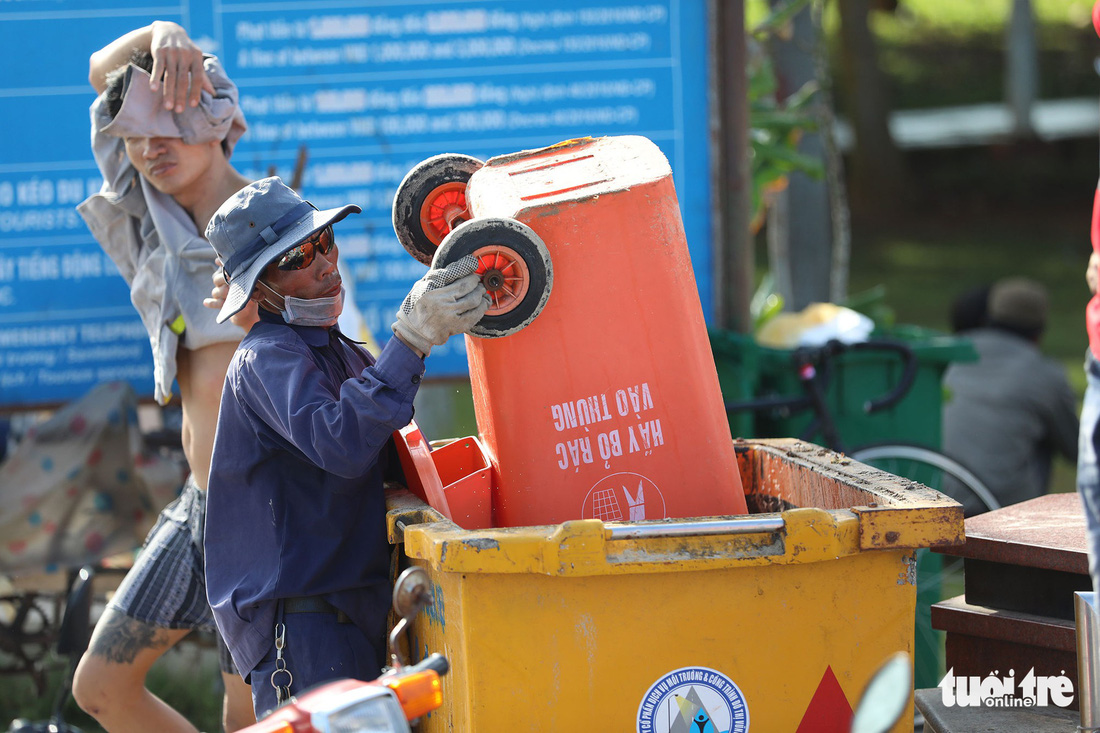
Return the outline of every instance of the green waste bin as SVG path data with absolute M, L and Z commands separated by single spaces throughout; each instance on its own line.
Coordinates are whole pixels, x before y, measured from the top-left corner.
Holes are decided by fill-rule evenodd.
M 914 326 L 900 326 L 875 332 L 871 337 L 903 342 L 911 348 L 919 366 L 910 391 L 893 406 L 870 414 L 864 413 L 864 403 L 889 393 L 900 380 L 904 367 L 902 356 L 886 351 L 848 351 L 836 357 L 832 364 L 825 399 L 844 448 L 849 451 L 864 446 L 888 443 L 916 444 L 935 450 L 941 449 L 943 392 L 942 378 L 950 363 L 973 361 L 979 357 L 969 340 Z M 790 351 L 759 346 L 750 336 L 712 329 L 709 333 L 724 400 L 728 403 L 763 397 L 796 397 L 805 394 Z M 917 554 L 918 595 L 916 613 L 915 681 L 918 688 L 937 686 L 942 674 L 942 633 L 931 629 L 930 606 L 941 599 L 942 557 L 921 549 Z M 824 445 L 825 439 L 819 432 L 805 435 L 815 417 L 811 410 L 794 411 L 779 409 L 757 413 L 742 411 L 728 413 L 731 432 L 735 437 L 758 438 L 799 437 Z
M 726 403 L 743 401 L 755 398 L 760 388 L 760 357 L 763 350 L 749 337 L 733 333 L 710 329 L 708 331 L 723 398 Z M 755 415 L 749 411 L 738 411 L 727 414 L 733 437 L 755 437 Z
M 901 356 L 888 352 L 849 351 L 839 355 L 832 364 L 826 402 L 846 449 L 886 442 L 912 443 L 939 450 L 941 438 L 942 377 L 950 363 L 977 360 L 977 355 L 969 341 L 915 326 L 900 326 L 874 333 L 872 337 L 902 342 L 912 349 L 918 364 L 915 380 L 909 392 L 894 406 L 867 415 L 862 409 L 866 401 L 885 395 L 898 383 L 904 367 Z M 792 360 L 792 351 L 759 346 L 750 336 L 712 329 L 709 334 L 724 399 L 727 403 L 768 396 L 797 397 L 804 393 Z M 825 442 L 821 434 L 803 435 L 815 417 L 810 411 L 771 410 L 754 415 L 750 412 L 734 412 L 728 417 L 734 437 L 798 437 L 819 443 Z

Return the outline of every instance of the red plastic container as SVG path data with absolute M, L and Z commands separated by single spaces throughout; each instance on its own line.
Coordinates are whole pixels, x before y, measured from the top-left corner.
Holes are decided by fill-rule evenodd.
M 464 529 L 486 529 L 492 526 L 490 485 L 491 469 L 484 448 L 476 437 L 470 436 L 450 441 L 434 448 L 428 444 L 418 426 L 414 422 L 393 435 L 409 490 Z

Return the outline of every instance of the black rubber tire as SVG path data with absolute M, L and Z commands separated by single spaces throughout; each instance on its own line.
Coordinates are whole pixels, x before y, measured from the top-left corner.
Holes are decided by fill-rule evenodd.
M 549 251 L 539 236 L 527 226 L 514 219 L 486 217 L 470 220 L 447 235 L 436 252 L 433 262 L 433 267 L 443 267 L 486 246 L 498 246 L 509 250 L 525 263 L 529 273 L 528 290 L 520 303 L 507 312 L 495 315 L 486 315 L 469 331 L 470 335 L 486 338 L 497 338 L 510 335 L 528 326 L 542 311 L 548 301 L 553 284 L 553 268 Z
M 483 161 L 468 155 L 449 153 L 427 158 L 408 172 L 400 184 L 395 195 L 392 208 L 393 227 L 399 241 L 412 256 L 424 264 L 430 264 L 437 248 L 423 230 L 420 219 L 420 211 L 425 202 L 439 186 L 450 183 L 466 183 L 478 169 L 484 166 Z

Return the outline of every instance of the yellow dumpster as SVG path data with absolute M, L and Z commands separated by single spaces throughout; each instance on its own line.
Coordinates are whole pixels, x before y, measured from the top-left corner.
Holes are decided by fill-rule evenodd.
M 928 488 L 860 464 L 819 447 L 793 440 L 736 441 L 736 453 L 750 515 L 644 522 L 569 521 L 558 525 L 464 531 L 404 491 L 390 497 L 390 541 L 403 544 L 403 561 L 423 566 L 432 577 L 436 604 L 417 621 L 410 639 L 418 657 L 430 651 L 444 652 L 453 666 L 444 681 L 444 705 L 423 722 L 422 731 L 636 731 L 640 733 L 840 730 L 876 668 L 896 650 L 912 652 L 915 602 L 915 549 L 963 542 L 963 511 L 956 502 Z M 912 731 L 912 702 L 895 731 Z

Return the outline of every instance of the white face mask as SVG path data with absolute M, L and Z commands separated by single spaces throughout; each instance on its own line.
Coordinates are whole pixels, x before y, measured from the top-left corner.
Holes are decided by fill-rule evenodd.
M 333 296 L 322 298 L 306 299 L 283 295 L 266 283 L 258 280 L 259 284 L 283 298 L 283 306 L 280 310 L 271 300 L 265 299 L 267 303 L 277 308 L 286 323 L 305 326 L 330 327 L 336 323 L 343 308 L 345 291 L 342 286 L 339 293 Z

